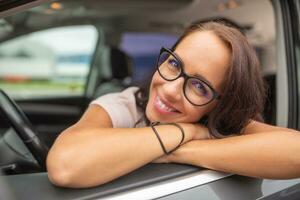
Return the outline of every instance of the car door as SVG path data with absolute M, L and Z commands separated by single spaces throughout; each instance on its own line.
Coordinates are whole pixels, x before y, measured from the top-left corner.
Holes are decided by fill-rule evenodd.
M 49 181 L 47 177 L 47 173 L 27 174 L 8 176 L 4 177 L 12 192 L 17 199 L 99 199 L 103 198 L 112 199 L 203 199 L 298 199 L 300 179 L 284 180 L 272 180 L 251 178 L 242 176 L 222 173 L 210 170 L 183 165 L 169 164 L 150 164 L 110 183 L 94 188 L 80 190 L 60 188 L 53 186 Z M 299 28 L 295 29 L 299 23 L 299 18 L 294 18 L 299 16 L 299 1 L 283 1 L 273 1 L 273 4 L 277 18 L 276 20 L 278 45 L 279 52 L 277 53 L 279 68 L 277 74 L 277 85 L 276 89 L 278 98 L 277 105 L 277 124 L 293 128 L 297 128 L 294 120 L 299 123 L 298 111 L 298 107 L 293 105 L 300 103 L 296 99 L 299 93 L 298 87 L 293 84 L 298 83 L 298 78 L 294 76 L 298 68 L 296 64 L 298 61 L 296 57 L 298 42 L 295 38 L 295 34 L 299 34 Z M 24 100 L 19 103 L 28 103 Z

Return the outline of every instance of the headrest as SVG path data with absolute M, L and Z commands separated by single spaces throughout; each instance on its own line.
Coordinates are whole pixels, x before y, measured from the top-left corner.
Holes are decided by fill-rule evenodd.
M 132 75 L 132 63 L 131 59 L 126 53 L 115 47 L 111 47 L 110 54 L 110 60 L 112 73 L 112 77 L 116 79 L 123 79 L 127 77 L 131 77 Z

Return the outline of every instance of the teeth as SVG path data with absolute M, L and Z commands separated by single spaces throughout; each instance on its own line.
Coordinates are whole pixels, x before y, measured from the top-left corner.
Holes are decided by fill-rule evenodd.
M 161 101 L 159 97 L 157 97 L 157 101 L 159 106 L 160 106 L 160 108 L 169 112 L 173 112 L 176 111 L 176 110 L 167 106 Z

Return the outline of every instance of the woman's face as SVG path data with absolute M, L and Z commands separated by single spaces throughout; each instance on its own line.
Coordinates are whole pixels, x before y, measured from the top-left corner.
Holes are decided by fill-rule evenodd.
M 183 39 L 176 48 L 175 52 L 181 59 L 184 64 L 184 72 L 190 76 L 195 76 L 200 75 L 210 82 L 211 86 L 220 94 L 222 93 L 221 88 L 227 72 L 230 61 L 230 51 L 226 45 L 211 31 L 197 31 L 190 34 Z M 181 77 L 173 81 L 164 80 L 157 71 L 152 78 L 150 87 L 149 100 L 146 109 L 147 118 L 151 121 L 172 122 L 196 122 L 209 113 L 215 106 L 218 100 L 214 100 L 209 104 L 202 106 L 194 106 L 184 96 L 183 88 L 184 78 Z

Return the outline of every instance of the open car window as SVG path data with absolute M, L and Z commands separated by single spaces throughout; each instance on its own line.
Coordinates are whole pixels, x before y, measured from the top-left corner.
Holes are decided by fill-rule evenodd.
M 80 26 L 72 26 L 49 29 L 23 35 L 19 37 L 11 39 L 0 44 L 0 87 L 6 91 L 10 95 L 14 98 L 20 99 L 36 97 L 45 97 L 82 96 L 84 92 L 85 85 L 88 77 L 92 58 L 95 48 L 97 40 L 97 32 L 95 27 L 90 25 L 84 25 Z

